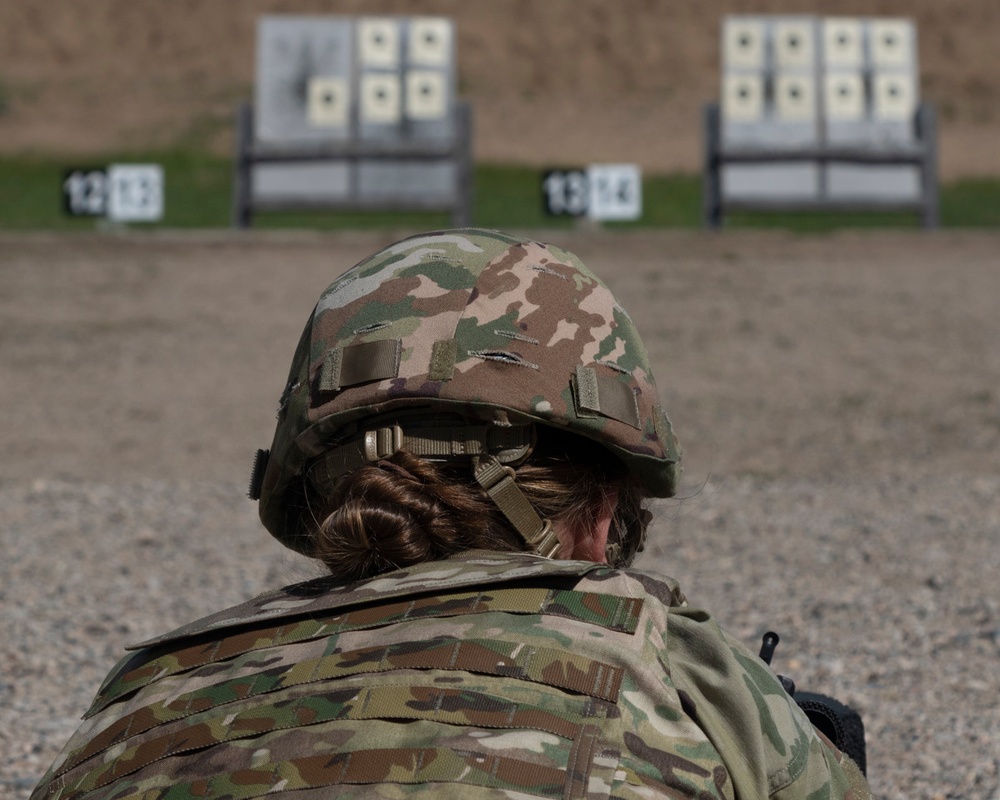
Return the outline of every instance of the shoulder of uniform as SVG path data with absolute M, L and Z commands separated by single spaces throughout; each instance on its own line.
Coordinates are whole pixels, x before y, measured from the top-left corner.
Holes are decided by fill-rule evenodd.
M 632 568 L 622 569 L 606 567 L 586 573 L 586 581 L 608 585 L 608 591 L 614 591 L 610 586 L 615 581 L 634 596 L 641 594 L 654 598 L 667 607 L 679 607 L 687 605 L 687 600 L 676 579 L 650 571 Z
M 639 607 L 626 603 L 636 592 L 595 592 L 620 596 L 616 601 L 584 603 L 578 592 L 558 591 L 578 585 L 585 574 L 609 572 L 608 568 L 590 562 L 556 561 L 521 553 L 468 552 L 457 558 L 423 564 L 352 584 L 335 586 L 327 577 L 271 591 L 128 649 L 135 650 L 120 661 L 102 685 L 87 716 L 92 716 L 116 701 L 168 675 L 204 665 L 207 661 L 257 649 L 324 637 L 345 628 L 364 627 L 440 613 L 441 601 L 446 599 L 449 615 L 494 610 L 530 613 L 532 609 L 558 616 L 574 616 L 578 611 L 583 618 L 603 621 L 612 628 L 632 619 Z
M 560 576 L 579 576 L 606 568 L 590 562 L 553 560 L 526 553 L 507 553 L 488 551 L 469 551 L 445 560 L 423 563 L 357 582 L 341 584 L 326 576 L 263 593 L 245 602 L 194 621 L 165 634 L 128 646 L 129 650 L 155 648 L 231 628 L 256 624 L 287 617 L 311 615 L 413 594 L 453 591 L 460 588 Z

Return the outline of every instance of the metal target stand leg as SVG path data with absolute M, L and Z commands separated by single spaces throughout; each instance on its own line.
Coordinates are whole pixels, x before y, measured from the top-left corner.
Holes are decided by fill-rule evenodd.
M 249 104 L 243 103 L 236 108 L 235 152 L 233 168 L 233 189 L 231 207 L 231 227 L 238 229 L 250 228 L 252 221 L 251 192 L 252 194 L 251 153 L 253 134 L 253 125 L 252 110 Z

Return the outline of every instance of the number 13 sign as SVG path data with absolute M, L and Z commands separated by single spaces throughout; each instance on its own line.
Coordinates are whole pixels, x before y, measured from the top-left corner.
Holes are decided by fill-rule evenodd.
M 642 216 L 642 181 L 640 168 L 634 164 L 596 164 L 583 169 L 549 170 L 544 174 L 542 188 L 546 211 L 551 215 L 585 216 L 594 220 L 636 220 Z

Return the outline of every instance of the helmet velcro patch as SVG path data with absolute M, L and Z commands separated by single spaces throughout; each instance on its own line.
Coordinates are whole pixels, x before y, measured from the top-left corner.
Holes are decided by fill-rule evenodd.
M 457 356 L 457 343 L 455 339 L 445 339 L 434 342 L 428 372 L 428 379 L 442 381 L 451 379 L 453 375 Z
M 639 411 L 635 396 L 630 387 L 614 377 L 597 373 L 593 368 L 577 366 L 572 381 L 577 414 L 584 417 L 593 416 L 597 414 L 622 422 L 636 429 L 641 429 Z
M 336 392 L 342 388 L 372 381 L 396 377 L 398 374 L 402 347 L 400 339 L 390 339 L 352 345 L 330 349 L 327 353 L 320 371 L 319 388 L 320 392 Z

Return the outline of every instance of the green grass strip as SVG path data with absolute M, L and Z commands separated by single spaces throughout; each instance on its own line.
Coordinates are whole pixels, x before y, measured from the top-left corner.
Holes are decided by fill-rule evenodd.
M 232 182 L 232 159 L 191 150 L 120 154 L 86 158 L 0 157 L 0 230 L 92 231 L 112 228 L 105 220 L 67 216 L 62 207 L 62 180 L 68 167 L 104 166 L 111 163 L 160 163 L 166 172 L 165 217 L 160 223 L 132 223 L 133 228 L 224 228 L 229 226 Z M 567 217 L 547 217 L 542 205 L 541 170 L 528 167 L 481 165 L 476 167 L 474 225 L 501 229 L 570 228 L 581 223 Z M 648 175 L 644 178 L 642 219 L 634 222 L 604 224 L 607 229 L 662 228 L 698 229 L 701 225 L 701 177 L 689 175 Z M 256 229 L 297 228 L 320 230 L 351 230 L 384 228 L 429 229 L 452 227 L 447 213 L 329 212 L 258 213 L 253 224 Z M 845 228 L 918 229 L 918 215 L 910 213 L 740 213 L 728 216 L 726 228 L 781 228 L 799 232 L 819 232 Z M 941 226 L 949 228 L 1000 228 L 1000 178 L 960 180 L 940 187 Z

